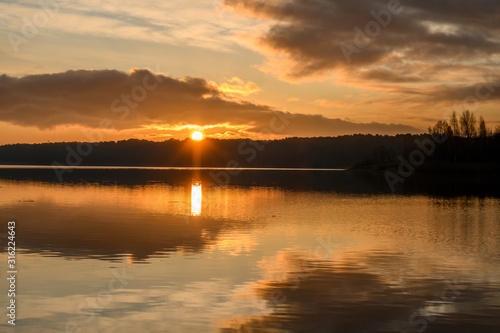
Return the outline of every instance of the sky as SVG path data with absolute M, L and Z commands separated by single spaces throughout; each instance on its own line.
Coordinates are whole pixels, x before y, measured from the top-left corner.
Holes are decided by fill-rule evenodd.
M 472 110 L 485 118 L 488 126 L 493 128 L 500 120 L 500 2 L 488 0 L 467 1 L 403 0 L 254 0 L 88 1 L 78 0 L 0 1 L 0 144 L 69 141 L 119 140 L 133 138 L 153 140 L 183 139 L 195 130 L 201 130 L 206 136 L 216 138 L 281 138 L 291 136 L 332 136 L 360 133 L 383 134 L 420 133 L 438 120 L 447 119 L 452 111 Z

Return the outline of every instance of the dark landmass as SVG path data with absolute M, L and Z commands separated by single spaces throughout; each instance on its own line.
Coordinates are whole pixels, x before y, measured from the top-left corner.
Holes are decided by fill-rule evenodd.
M 500 172 L 500 136 L 470 138 L 433 136 L 427 134 L 409 135 L 391 136 L 356 135 L 336 137 L 302 138 L 290 138 L 268 141 L 256 141 L 245 139 L 228 140 L 208 139 L 198 142 L 190 140 L 169 140 L 162 142 L 155 142 L 134 139 L 118 142 L 19 144 L 0 146 L 0 164 L 7 165 L 97 166 L 140 166 L 163 167 L 189 167 L 193 166 L 212 167 L 229 167 L 332 168 L 342 168 L 364 170 L 396 170 L 404 161 L 413 165 L 416 173 L 443 173 L 491 174 Z

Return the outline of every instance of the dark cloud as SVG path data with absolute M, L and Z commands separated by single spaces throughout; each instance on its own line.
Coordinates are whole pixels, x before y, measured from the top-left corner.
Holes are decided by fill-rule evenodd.
M 256 38 L 258 47 L 273 59 L 270 64 L 278 74 L 292 80 L 318 75 L 337 70 L 341 73 L 348 71 L 345 77 L 383 82 L 425 82 L 442 78 L 449 73 L 441 64 L 453 64 L 453 70 L 487 69 L 498 68 L 498 56 L 500 52 L 500 2 L 489 0 L 470 1 L 466 0 L 448 1 L 422 0 L 415 1 L 403 0 L 364 0 L 353 1 L 341 0 L 278 0 L 274 1 L 252 0 L 225 0 L 226 5 L 243 14 L 271 21 L 271 25 L 267 31 Z M 372 36 L 368 39 L 355 32 L 356 27 L 365 34 L 367 29 L 372 29 Z M 348 51 L 350 62 L 345 57 L 346 49 L 357 48 L 352 53 Z M 282 66 L 276 66 L 276 56 Z M 353 39 L 358 35 L 358 43 Z M 375 16 L 379 16 L 379 24 Z
M 474 82 L 459 84 L 436 84 L 425 87 L 415 88 L 402 88 L 391 91 L 394 93 L 404 94 L 409 96 L 405 102 L 422 103 L 420 104 L 433 103 L 438 103 L 472 104 L 489 101 L 495 101 L 500 99 L 500 74 L 493 75 L 484 75 L 481 79 Z
M 80 70 L 54 74 L 31 75 L 21 78 L 15 78 L 4 75 L 0 77 L 0 101 L 1 105 L 0 120 L 23 126 L 36 126 L 43 129 L 61 125 L 77 124 L 96 128 L 103 117 L 120 120 L 115 122 L 118 128 L 132 128 L 142 125 L 158 123 L 165 124 L 189 124 L 196 123 L 200 125 L 230 121 L 236 121 L 240 117 L 245 117 L 248 113 L 260 111 L 270 111 L 269 107 L 245 102 L 241 103 L 225 100 L 216 86 L 210 84 L 204 79 L 187 77 L 182 79 L 178 79 L 152 73 L 148 70 L 134 70 L 129 74 L 113 70 Z
M 145 69 L 140 70 L 134 69 L 129 74 L 113 70 L 79 70 L 53 74 L 31 75 L 19 78 L 4 75 L 0 76 L 0 120 L 22 126 L 35 126 L 41 129 L 50 129 L 63 125 L 80 125 L 93 128 L 100 127 L 103 119 L 110 119 L 117 129 L 134 129 L 154 125 L 172 127 L 192 124 L 202 126 L 212 126 L 224 124 L 228 131 L 240 131 L 240 134 L 252 135 L 261 131 L 280 135 L 299 136 L 330 136 L 355 133 L 372 133 L 387 134 L 419 132 L 411 126 L 377 123 L 361 124 L 338 119 L 332 119 L 319 115 L 291 114 L 275 110 L 270 106 L 254 104 L 248 101 L 237 101 L 229 98 L 214 84 L 200 78 L 185 77 L 180 79 L 153 73 Z
M 374 122 L 368 123 L 355 123 L 347 120 L 327 118 L 321 115 L 287 114 L 280 112 L 276 114 L 284 115 L 286 127 L 280 123 L 276 126 L 285 128 L 279 133 L 282 134 L 292 136 L 331 136 L 333 132 L 336 135 L 345 135 L 359 133 L 374 133 L 394 135 L 404 133 L 417 133 L 421 131 L 411 126 L 396 124 L 386 124 Z M 262 128 L 258 127 L 251 129 L 256 132 L 261 132 Z M 264 128 L 271 128 L 272 124 Z

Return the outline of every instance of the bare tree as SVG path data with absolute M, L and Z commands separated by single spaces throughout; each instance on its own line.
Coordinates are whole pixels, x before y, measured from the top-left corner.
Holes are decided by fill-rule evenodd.
M 460 136 L 460 124 L 459 124 L 457 116 L 456 111 L 453 111 L 450 116 L 450 119 L 449 124 L 452 130 L 454 136 Z
M 487 136 L 487 130 L 484 118 L 481 116 L 480 115 L 479 124 L 479 129 L 478 127 L 479 137 L 483 138 Z
M 434 134 L 441 135 L 445 135 L 449 136 L 453 134 L 452 128 L 450 126 L 445 120 L 438 120 L 438 121 L 434 126 L 433 128 L 429 127 L 429 133 Z
M 460 116 L 460 117 L 459 121 L 461 129 L 461 133 L 467 138 L 471 138 L 476 136 L 476 121 L 477 123 L 476 117 L 474 113 L 468 110 L 464 110 Z
M 494 135 L 498 137 L 500 136 L 500 124 L 498 124 L 495 129 Z

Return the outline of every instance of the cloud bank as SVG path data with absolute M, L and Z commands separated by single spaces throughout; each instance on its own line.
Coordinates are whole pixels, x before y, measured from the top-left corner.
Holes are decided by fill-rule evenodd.
M 256 137 L 262 132 L 266 133 L 273 132 L 274 137 L 293 136 L 332 136 L 357 133 L 390 134 L 420 132 L 415 127 L 398 124 L 366 123 L 356 123 L 345 120 L 327 118 L 321 115 L 296 114 L 280 111 L 271 106 L 256 104 L 250 101 L 237 99 L 224 93 L 224 89 L 219 86 L 204 79 L 190 77 L 176 78 L 154 73 L 147 69 L 133 69 L 128 73 L 112 70 L 80 70 L 49 74 L 31 75 L 18 78 L 5 75 L 0 76 L 0 121 L 22 126 L 34 126 L 40 129 L 55 129 L 61 126 L 74 125 L 92 128 L 102 127 L 104 123 L 110 123 L 118 130 L 140 130 L 142 134 L 155 133 L 172 133 L 188 128 L 198 127 L 206 129 L 206 134 L 217 133 L 226 137 Z
M 225 4 L 240 14 L 271 22 L 264 33 L 251 35 L 252 46 L 268 57 L 268 62 L 260 68 L 282 78 L 293 81 L 329 76 L 365 85 L 375 82 L 379 84 L 413 84 L 427 82 L 463 81 L 480 73 L 498 72 L 500 61 L 500 2 L 488 0 L 470 1 L 466 0 L 448 1 L 422 0 L 361 0 L 355 1 L 335 0 L 225 0 Z

